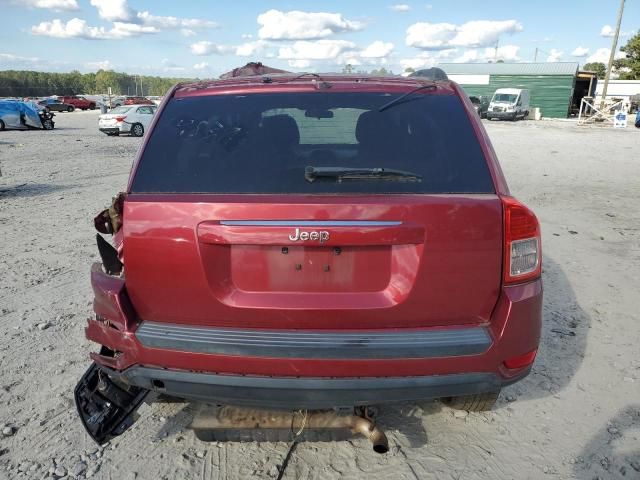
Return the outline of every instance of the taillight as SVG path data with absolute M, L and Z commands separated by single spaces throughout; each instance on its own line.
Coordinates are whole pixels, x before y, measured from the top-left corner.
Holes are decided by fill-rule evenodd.
M 504 361 L 504 365 L 509 369 L 517 369 L 525 367 L 531 365 L 534 361 L 537 353 L 537 349 L 520 356 L 513 357 Z
M 120 117 L 115 117 L 116 122 L 121 122 L 125 121 L 126 117 L 127 116 L 122 116 Z
M 539 277 L 541 273 L 541 240 L 539 223 L 534 213 L 521 203 L 511 197 L 502 197 L 504 221 L 504 273 L 503 278 L 505 284 L 521 283 Z

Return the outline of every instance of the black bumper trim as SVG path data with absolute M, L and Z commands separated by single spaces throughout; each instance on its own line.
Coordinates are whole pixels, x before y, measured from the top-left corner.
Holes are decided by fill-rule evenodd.
M 225 375 L 135 366 L 121 372 L 104 369 L 111 376 L 116 376 L 133 385 L 173 396 L 222 404 L 282 409 L 319 409 L 425 400 L 435 398 L 495 391 L 526 376 L 527 371 L 517 378 L 506 381 L 494 373 L 470 373 L 416 377 L 334 378 L 265 377 Z
M 481 354 L 490 348 L 492 341 L 486 327 L 476 327 L 433 330 L 399 329 L 384 331 L 338 332 L 291 330 L 239 329 L 208 327 L 200 327 L 145 321 L 137 330 L 136 337 L 144 347 L 212 354 L 257 357 L 331 359 L 430 358 Z

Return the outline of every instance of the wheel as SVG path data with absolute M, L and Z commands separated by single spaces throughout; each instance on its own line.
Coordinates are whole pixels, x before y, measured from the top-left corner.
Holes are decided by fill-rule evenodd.
M 51 119 L 47 119 L 43 121 L 43 128 L 46 130 L 52 130 L 54 127 L 54 123 Z
M 134 136 L 138 137 L 142 137 L 144 133 L 144 129 L 142 125 L 138 123 L 136 123 L 131 126 L 131 135 Z
M 446 397 L 442 399 L 443 403 L 453 409 L 472 411 L 490 411 L 495 404 L 501 391 L 497 391 L 487 392 L 478 394 L 452 397 Z
M 6 130 L 5 129 L 5 125 L 4 121 L 0 120 L 0 131 Z
M 67 106 L 67 112 L 69 112 L 69 113 L 74 111 L 74 107 L 73 106 L 69 106 L 68 108 Z
M 91 104 L 89 108 L 90 110 L 94 110 L 96 109 L 96 105 L 95 104 Z
M 107 132 L 107 135 L 110 136 L 119 136 L 119 132 Z
M 526 119 L 529 115 L 530 112 L 529 111 L 525 111 L 523 119 Z

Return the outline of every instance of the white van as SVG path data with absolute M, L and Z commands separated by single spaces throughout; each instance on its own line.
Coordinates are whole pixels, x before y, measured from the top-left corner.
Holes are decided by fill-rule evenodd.
M 495 91 L 491 101 L 485 118 L 490 120 L 494 118 L 501 119 L 517 120 L 519 118 L 525 119 L 529 113 L 529 91 L 525 89 L 507 88 L 502 88 Z

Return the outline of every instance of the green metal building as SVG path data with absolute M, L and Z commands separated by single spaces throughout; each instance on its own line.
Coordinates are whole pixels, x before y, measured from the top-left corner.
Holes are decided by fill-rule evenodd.
M 444 70 L 450 79 L 459 83 L 468 94 L 478 96 L 483 95 L 491 97 L 497 88 L 521 88 L 530 90 L 530 106 L 540 108 L 543 117 L 558 118 L 566 118 L 569 114 L 572 103 L 578 70 L 578 63 L 568 62 L 543 63 L 461 63 L 439 64 L 438 67 Z

